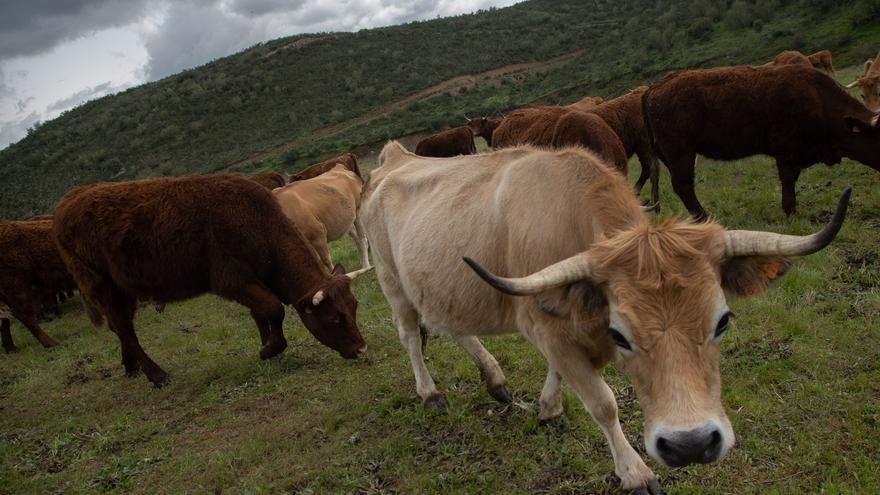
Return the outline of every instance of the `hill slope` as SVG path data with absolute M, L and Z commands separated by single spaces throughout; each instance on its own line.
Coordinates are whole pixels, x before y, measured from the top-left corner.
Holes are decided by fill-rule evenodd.
M 220 170 L 260 158 L 270 162 L 251 164 L 251 169 L 267 165 L 297 167 L 325 155 L 415 131 L 436 129 L 460 121 L 462 113 L 491 113 L 536 101 L 570 101 L 588 93 L 611 96 L 673 68 L 765 61 L 782 49 L 832 49 L 838 64 L 856 63 L 880 46 L 880 13 L 875 0 L 832 2 L 822 0 L 688 1 L 532 0 L 504 9 L 360 32 L 296 36 L 272 41 L 171 77 L 82 105 L 33 131 L 25 139 L 0 152 L 0 215 L 6 218 L 24 217 L 49 210 L 56 200 L 71 187 L 89 182 Z M 428 89 L 476 73 L 464 83 L 439 92 Z M 523 63 L 527 69 L 486 75 L 491 70 Z

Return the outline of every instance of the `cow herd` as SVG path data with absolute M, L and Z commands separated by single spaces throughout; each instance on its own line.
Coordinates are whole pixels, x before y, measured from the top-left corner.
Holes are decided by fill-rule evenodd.
M 58 344 L 39 327 L 38 318 L 66 292 L 78 288 L 89 318 L 97 327 L 105 321 L 120 341 L 123 367 L 129 376 L 142 372 L 158 387 L 169 377 L 141 348 L 133 323 L 139 300 L 161 305 L 211 293 L 248 307 L 259 332 L 263 360 L 279 354 L 288 346 L 282 328 L 286 305 L 292 305 L 309 333 L 345 358 L 355 358 L 368 348 L 358 326 L 352 280 L 371 269 L 369 249 L 401 343 L 411 362 L 417 393 L 426 407 L 443 409 L 447 406 L 424 361 L 424 340 L 427 331 L 446 333 L 474 359 L 494 400 L 511 402 L 507 381 L 495 357 L 480 343 L 479 336 L 519 332 L 542 352 L 548 373 L 539 400 L 541 422 L 562 415 L 561 384 L 567 381 L 606 436 L 622 488 L 649 495 L 662 492 L 654 474 L 625 437 L 618 419 L 616 400 L 598 371 L 612 360 L 629 375 L 645 416 L 645 449 L 659 463 L 674 466 L 717 461 L 734 445 L 734 433 L 720 398 L 720 342 L 732 317 L 725 298 L 761 294 L 790 267 L 790 257 L 811 254 L 829 245 L 843 224 L 851 191 L 845 190 L 829 223 L 808 237 L 729 229 L 709 220 L 693 191 L 696 154 L 727 161 L 761 153 L 776 158 L 786 214 L 795 212 L 794 185 L 800 170 L 820 161 L 830 165 L 847 156 L 880 170 L 880 130 L 870 82 L 880 61 L 867 65 L 860 83 L 866 104 L 857 101 L 834 81 L 830 53 L 785 52 L 768 64 L 681 71 L 607 102 L 592 96 L 568 106 L 519 108 L 502 117 L 468 119 L 467 124 L 424 139 L 412 154 L 395 140 L 385 145 L 367 181 L 351 152 L 310 167 L 286 181 L 279 173 L 170 177 L 83 186 L 64 194 L 50 217 L 0 222 L 0 334 L 5 351 L 14 351 L 9 318 L 17 318 L 47 348 Z M 680 219 L 651 220 L 636 193 L 651 177 L 653 204 L 657 204 L 660 162 L 667 164 L 674 190 L 697 221 Z M 362 267 L 349 273 L 331 261 L 328 244 L 348 233 L 355 240 Z M 636 154 L 643 168 L 635 190 L 626 180 L 627 159 Z M 474 136 L 482 136 L 495 152 L 475 155 Z

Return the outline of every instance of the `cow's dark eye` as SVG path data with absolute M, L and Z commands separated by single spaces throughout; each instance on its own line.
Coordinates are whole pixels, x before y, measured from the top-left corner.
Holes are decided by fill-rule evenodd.
M 617 346 L 627 350 L 632 350 L 631 346 L 627 339 L 617 330 L 613 328 L 608 329 L 609 334 L 612 338 Z
M 727 330 L 729 326 L 729 322 L 730 318 L 734 316 L 732 312 L 728 311 L 722 316 L 717 325 L 715 331 L 714 338 L 719 338 Z

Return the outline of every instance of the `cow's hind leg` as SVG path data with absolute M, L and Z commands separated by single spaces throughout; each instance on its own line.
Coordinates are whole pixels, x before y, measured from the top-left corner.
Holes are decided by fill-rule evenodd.
M 671 176 L 673 188 L 675 192 L 679 197 L 694 219 L 698 221 L 707 219 L 707 214 L 697 198 L 694 187 L 695 169 L 695 163 L 696 155 L 692 152 L 673 155 L 666 164 Z
M 136 335 L 133 325 L 133 320 L 136 309 L 136 302 L 135 298 L 115 288 L 106 288 L 98 298 L 102 311 L 106 316 L 111 329 L 116 333 L 121 343 L 123 362 L 129 375 L 136 374 L 138 365 L 150 381 L 158 388 L 168 383 L 168 374 L 151 359 L 142 348 Z
M 640 493 L 658 494 L 662 492 L 654 474 L 628 442 L 619 423 L 617 403 L 611 390 L 598 373 L 590 364 L 590 356 L 583 348 L 567 343 L 547 340 L 539 345 L 549 363 L 574 390 L 605 436 L 609 444 L 614 462 L 616 475 L 620 478 L 622 489 L 641 491 Z M 531 335 L 542 335 L 532 331 Z
M 799 167 L 781 163 L 777 163 L 778 174 L 782 188 L 782 209 L 786 215 L 791 215 L 795 213 L 796 209 L 796 191 L 795 187 L 801 171 Z
M 506 386 L 507 381 L 497 361 L 494 357 L 482 344 L 475 336 L 455 336 L 454 339 L 472 358 L 479 369 L 486 382 L 487 391 L 493 398 L 502 403 L 512 403 L 512 398 Z
M 32 334 L 40 343 L 43 347 L 48 348 L 60 345 L 57 341 L 44 332 L 38 324 L 35 313 L 16 313 L 14 315 Z
M 407 303 L 398 301 L 396 305 L 392 301 L 393 317 L 401 343 L 407 352 L 415 377 L 417 392 L 426 408 L 446 409 L 447 405 L 446 401 L 437 388 L 426 366 L 422 352 L 422 339 L 420 334 L 418 313 Z
M 10 332 L 11 323 L 9 318 L 0 318 L 0 340 L 4 349 L 7 353 L 16 351 L 17 349 L 12 338 L 11 331 Z
M 369 246 L 367 238 L 359 217 L 357 217 L 350 228 L 348 233 L 351 236 L 355 243 L 357 248 L 361 264 L 361 269 L 370 266 L 369 256 L 368 252 Z
M 547 423 L 558 417 L 562 416 L 563 412 L 563 405 L 561 397 L 561 377 L 554 367 L 548 363 L 548 373 L 540 396 L 539 403 L 540 407 L 539 418 L 539 423 Z

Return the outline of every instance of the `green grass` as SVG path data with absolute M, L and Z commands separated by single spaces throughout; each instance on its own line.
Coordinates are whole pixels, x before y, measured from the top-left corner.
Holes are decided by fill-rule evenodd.
M 209 296 L 169 306 L 162 315 L 145 306 L 135 322 L 144 349 L 173 376 L 171 385 L 155 390 L 144 377 L 125 378 L 116 337 L 105 329 L 92 329 L 76 298 L 64 305 L 64 317 L 45 324 L 46 331 L 64 344 L 44 351 L 16 321 L 12 327 L 20 352 L 0 357 L 0 492 L 5 493 L 470 493 L 604 493 L 613 491 L 611 457 L 603 436 L 570 390 L 564 391 L 567 422 L 541 427 L 537 421 L 537 400 L 546 370 L 541 355 L 518 335 L 483 339 L 507 375 L 516 404 L 500 405 L 488 396 L 470 359 L 448 339 L 433 338 L 428 345 L 428 366 L 451 406 L 446 414 L 424 410 L 416 396 L 413 377 L 374 273 L 355 282 L 361 328 L 370 347 L 364 359 L 346 362 L 310 337 L 291 310 L 284 327 L 291 346 L 278 358 L 260 362 L 257 330 L 243 307 Z M 832 168 L 818 165 L 803 172 L 798 188 L 798 214 L 786 219 L 780 208 L 780 188 L 771 161 L 758 157 L 729 164 L 699 159 L 697 192 L 707 210 L 725 226 L 803 234 L 817 229 L 830 214 L 841 191 L 849 184 L 855 188 L 849 217 L 837 240 L 826 250 L 802 259 L 763 297 L 729 302 L 737 317 L 722 346 L 723 397 L 738 443 L 726 459 L 713 465 L 668 470 L 648 461 L 669 493 L 873 493 L 880 490 L 876 461 L 880 456 L 880 338 L 877 322 L 880 318 L 880 191 L 877 172 L 851 161 Z M 610 366 L 603 372 L 618 398 L 623 429 L 640 452 L 642 416 L 627 379 Z M 684 213 L 664 171 L 661 182 L 663 215 Z M 355 246 L 347 239 L 332 245 L 334 259 L 357 266 Z

